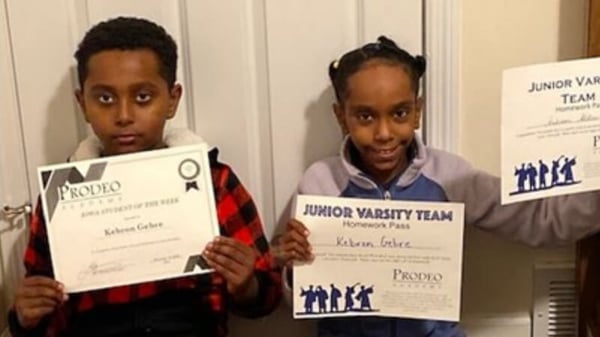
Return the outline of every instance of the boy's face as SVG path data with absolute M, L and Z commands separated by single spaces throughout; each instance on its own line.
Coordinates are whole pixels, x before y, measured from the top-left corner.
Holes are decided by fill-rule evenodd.
M 402 66 L 384 63 L 375 60 L 365 64 L 362 68 L 347 79 L 347 96 L 342 104 L 334 104 L 334 110 L 338 121 L 344 133 L 348 133 L 360 155 L 363 169 L 379 183 L 387 183 L 408 166 L 407 150 L 414 137 L 414 131 L 420 127 L 421 99 L 417 97 L 412 86 L 410 78 Z
M 87 121 L 103 145 L 103 155 L 108 156 L 149 150 L 163 147 L 163 132 L 166 121 L 174 117 L 182 90 L 180 85 L 175 85 L 170 89 L 166 81 L 159 73 L 160 68 L 158 56 L 148 48 L 137 50 L 106 50 L 93 55 L 87 63 L 88 73 L 82 88 L 75 93 Z

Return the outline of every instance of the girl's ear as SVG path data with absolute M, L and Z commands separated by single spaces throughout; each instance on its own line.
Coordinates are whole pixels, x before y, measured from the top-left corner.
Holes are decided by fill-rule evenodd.
M 332 108 L 343 135 L 346 136 L 349 132 L 347 125 L 344 111 L 344 107 L 339 103 L 333 103 Z
M 424 102 L 423 98 L 419 96 L 416 100 L 415 109 L 415 115 L 413 127 L 416 130 L 420 128 L 421 121 L 422 117 L 422 111 L 424 103 Z

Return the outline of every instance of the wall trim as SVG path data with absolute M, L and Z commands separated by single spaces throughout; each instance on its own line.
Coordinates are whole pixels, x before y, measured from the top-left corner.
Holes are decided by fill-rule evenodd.
M 424 53 L 428 63 L 424 84 L 425 94 L 424 133 L 426 143 L 432 147 L 451 152 L 458 152 L 459 118 L 459 99 L 460 89 L 459 85 L 460 39 L 460 0 L 424 0 Z
M 188 7 L 187 0 L 179 1 L 178 13 L 178 17 L 180 32 L 180 42 L 178 46 L 181 53 L 180 57 L 183 74 L 181 81 L 183 82 L 184 90 L 184 94 L 183 99 L 185 99 L 187 111 L 185 111 L 186 115 L 186 127 L 192 131 L 197 132 L 196 121 L 196 109 L 194 105 L 193 89 L 192 70 L 191 56 L 189 38 Z
M 88 7 L 88 0 L 69 0 L 66 4 L 67 14 L 69 21 L 69 30 L 71 45 L 69 46 L 71 51 L 74 53 L 83 37 L 89 28 L 90 23 Z M 85 120 L 75 99 L 72 99 L 73 108 L 77 113 L 75 114 L 77 121 L 77 134 L 78 140 L 83 140 L 88 136 L 93 134 L 91 127 Z M 72 66 L 70 67 L 71 79 L 71 85 L 73 90 L 80 88 L 76 62 L 73 57 L 72 62 Z

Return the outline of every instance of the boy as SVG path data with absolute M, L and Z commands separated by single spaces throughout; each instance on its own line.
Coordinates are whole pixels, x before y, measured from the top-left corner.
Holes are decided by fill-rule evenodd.
M 31 222 L 30 240 L 25 254 L 26 277 L 16 291 L 14 306 L 9 313 L 9 326 L 13 337 L 28 336 L 226 336 L 227 309 L 248 317 L 260 317 L 275 309 L 280 297 L 280 276 L 270 257 L 268 244 L 262 230 L 262 225 L 251 197 L 228 166 L 217 161 L 218 150 L 213 149 L 209 155 L 221 234 L 204 249 L 203 254 L 215 273 L 66 295 L 59 280 L 54 280 L 44 220 L 39 202 Z M 183 90 L 176 82 L 177 47 L 174 41 L 163 28 L 147 20 L 135 18 L 117 18 L 97 24 L 87 32 L 76 53 L 80 89 L 74 93 L 86 119 L 97 136 L 83 141 L 69 160 L 74 161 L 197 143 L 202 139 L 188 131 L 176 130 L 164 132 L 166 121 L 174 117 Z

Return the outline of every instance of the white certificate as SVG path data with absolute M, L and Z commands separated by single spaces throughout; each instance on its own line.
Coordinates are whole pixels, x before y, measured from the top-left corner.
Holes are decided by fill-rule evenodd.
M 600 58 L 589 59 L 528 66 L 504 71 L 502 93 L 502 170 L 502 204 L 539 198 L 600 189 Z
M 341 198 L 299 195 L 296 201 L 295 217 L 306 225 L 310 232 L 309 239 L 315 258 L 311 263 L 294 265 L 293 282 L 293 309 L 295 318 L 311 318 L 341 316 L 382 316 L 459 321 L 463 236 L 463 204 L 431 202 L 388 201 L 352 198 Z
M 55 278 L 64 284 L 67 292 L 77 292 L 204 273 L 211 271 L 200 254 L 208 242 L 219 234 L 211 176 L 206 145 L 200 144 L 103 158 L 85 161 L 40 167 L 38 173 Z

